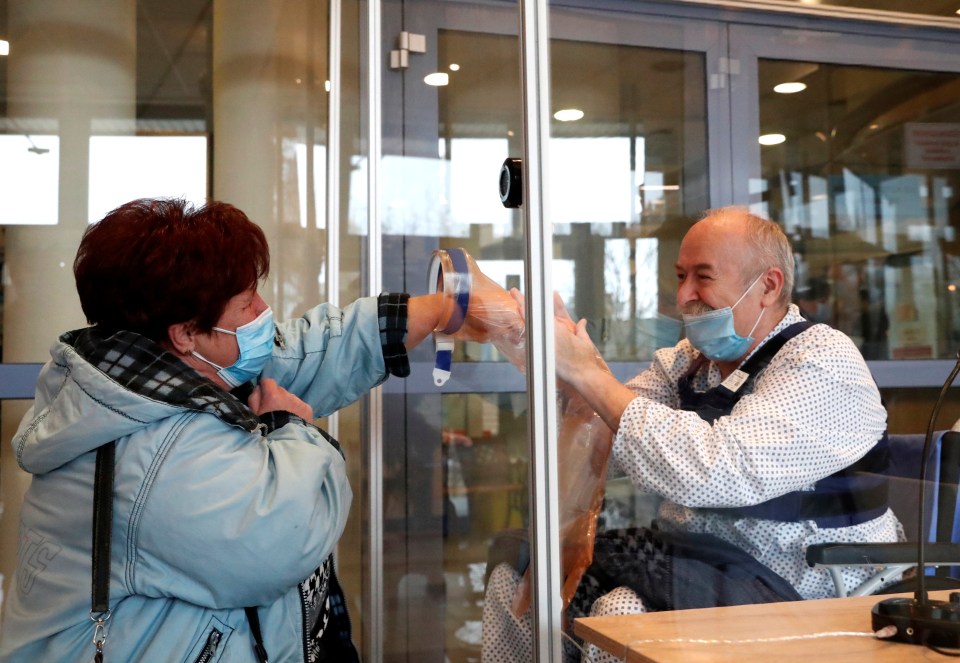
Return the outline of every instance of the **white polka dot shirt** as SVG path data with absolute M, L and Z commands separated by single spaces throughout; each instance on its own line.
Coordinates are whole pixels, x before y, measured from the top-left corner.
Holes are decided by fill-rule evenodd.
M 640 490 L 665 497 L 656 520 L 662 529 L 710 533 L 739 546 L 790 582 L 804 598 L 823 598 L 837 595 L 828 573 L 808 567 L 804 557 L 807 545 L 824 542 L 889 542 L 903 540 L 902 528 L 891 511 L 874 520 L 846 528 L 821 529 L 812 521 L 793 523 L 721 515 L 701 508 L 751 506 L 792 491 L 812 489 L 814 483 L 856 462 L 878 441 L 886 427 L 886 413 L 877 388 L 859 350 L 842 332 L 818 324 L 786 343 L 728 415 L 710 424 L 693 412 L 679 410 L 677 382 L 698 354 L 685 339 L 676 346 L 658 351 L 649 369 L 626 384 L 638 395 L 623 412 L 613 450 L 613 459 Z M 712 362 L 692 380 L 693 389 L 703 392 L 721 382 L 719 369 Z M 792 306 L 764 342 L 802 318 L 796 306 Z M 871 574 L 870 569 L 849 569 L 844 573 L 849 590 Z

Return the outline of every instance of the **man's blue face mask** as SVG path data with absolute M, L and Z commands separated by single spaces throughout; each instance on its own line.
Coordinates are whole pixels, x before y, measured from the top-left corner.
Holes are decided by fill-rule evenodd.
M 712 361 L 733 361 L 742 357 L 747 351 L 754 340 L 751 335 L 759 323 L 765 309 L 761 309 L 760 315 L 748 335 L 744 337 L 739 336 L 735 331 L 733 310 L 759 281 L 764 274 L 760 274 L 751 284 L 732 307 L 726 307 L 699 314 L 682 314 L 687 339 L 695 348 Z
M 679 320 L 663 314 L 658 313 L 655 318 L 642 318 L 637 321 L 639 336 L 653 350 L 666 347 L 672 347 L 680 340 L 683 323 Z
M 191 352 L 194 356 L 217 369 L 217 375 L 233 389 L 258 377 L 271 356 L 276 330 L 271 309 L 269 307 L 254 320 L 238 327 L 235 332 L 214 326 L 212 330 L 236 336 L 240 354 L 236 361 L 228 367 L 222 367 L 205 358 L 195 351 Z

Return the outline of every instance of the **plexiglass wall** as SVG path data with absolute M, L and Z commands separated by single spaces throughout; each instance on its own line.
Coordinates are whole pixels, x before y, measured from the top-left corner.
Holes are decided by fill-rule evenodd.
M 499 170 L 506 157 L 523 157 L 532 117 L 526 116 L 524 3 L 512 1 L 252 2 L 129 0 L 71 3 L 0 0 L 0 244 L 3 365 L 43 362 L 56 334 L 83 325 L 69 267 L 85 225 L 121 202 L 140 196 L 214 197 L 236 204 L 266 229 L 272 250 L 272 273 L 264 295 L 283 318 L 327 299 L 342 303 L 382 290 L 425 294 L 432 251 L 462 246 L 491 279 L 508 289 L 529 287 L 526 209 L 506 209 L 499 200 Z M 549 229 L 552 285 L 623 381 L 642 370 L 654 351 L 678 340 L 675 262 L 682 235 L 709 207 L 743 203 L 783 225 L 798 257 L 795 301 L 810 319 L 827 322 L 850 335 L 866 358 L 886 397 L 892 432 L 920 432 L 960 341 L 960 146 L 960 29 L 957 18 L 904 20 L 880 11 L 806 17 L 799 3 L 766 3 L 768 11 L 727 11 L 713 3 L 547 2 L 549 75 L 546 201 Z M 432 382 L 433 349 L 430 339 L 412 353 L 413 372 L 327 421 L 344 445 L 355 493 L 354 510 L 336 559 L 365 661 L 479 662 L 488 564 L 498 534 L 531 526 L 531 454 L 531 431 L 530 392 L 524 375 L 489 344 L 457 343 L 451 380 L 439 388 Z M 9 442 L 29 400 L 2 402 L 0 570 L 8 581 L 14 561 L 17 510 L 27 479 L 10 459 Z M 639 493 L 614 469 L 607 483 L 600 528 L 648 525 L 656 512 L 658 496 Z

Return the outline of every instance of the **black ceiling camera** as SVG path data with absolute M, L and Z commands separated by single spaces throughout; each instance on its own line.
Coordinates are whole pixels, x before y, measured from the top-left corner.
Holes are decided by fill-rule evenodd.
M 503 163 L 500 173 L 499 184 L 499 191 L 502 204 L 507 208 L 519 208 L 522 204 L 522 160 L 518 158 L 507 158 Z
M 901 642 L 923 645 L 933 648 L 938 646 L 953 648 L 960 646 L 960 592 L 950 592 L 949 601 L 933 600 L 928 598 L 926 587 L 924 543 L 925 537 L 922 525 L 925 521 L 925 499 L 926 467 L 936 418 L 948 389 L 960 371 L 960 353 L 957 363 L 945 382 L 931 414 L 921 456 L 920 491 L 918 522 L 918 551 L 916 589 L 913 598 L 892 598 L 883 600 L 872 607 L 872 625 L 875 631 L 893 624 L 897 628 L 896 633 L 890 639 Z

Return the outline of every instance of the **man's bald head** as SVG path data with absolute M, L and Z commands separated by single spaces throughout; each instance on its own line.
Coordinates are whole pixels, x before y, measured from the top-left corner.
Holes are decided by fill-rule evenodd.
M 794 280 L 794 259 L 789 240 L 778 224 L 751 213 L 747 207 L 731 206 L 707 211 L 701 219 L 688 232 L 686 239 L 693 236 L 729 249 L 735 256 L 740 265 L 741 278 L 745 287 L 763 270 L 773 267 L 777 268 L 783 273 L 783 285 L 778 302 L 785 307 L 790 303 Z

